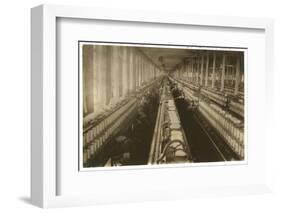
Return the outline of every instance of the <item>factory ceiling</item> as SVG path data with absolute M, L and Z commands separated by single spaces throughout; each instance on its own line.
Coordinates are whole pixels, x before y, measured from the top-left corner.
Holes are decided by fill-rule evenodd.
M 191 49 L 185 48 L 179 48 L 175 49 L 174 47 L 172 48 L 166 48 L 168 47 L 163 48 L 145 47 L 136 47 L 141 51 L 160 68 L 165 71 L 168 72 L 174 71 L 178 65 L 180 65 L 184 60 L 188 60 L 192 58 L 206 53 L 206 50 Z M 227 51 L 228 53 L 228 64 L 234 64 L 236 59 L 237 54 L 241 54 L 242 52 L 231 51 Z M 217 61 L 222 60 L 221 57 L 217 57 Z M 223 52 L 225 51 L 217 50 L 215 52 Z M 210 53 L 215 51 L 210 50 L 212 51 L 207 51 Z
M 193 56 L 195 54 L 194 50 L 189 49 L 185 49 L 165 48 L 151 48 L 146 47 L 144 48 L 140 47 L 139 49 L 149 58 L 154 62 L 157 66 L 166 71 L 171 71 L 175 69 L 178 64 L 182 63 L 185 58 L 189 58 Z

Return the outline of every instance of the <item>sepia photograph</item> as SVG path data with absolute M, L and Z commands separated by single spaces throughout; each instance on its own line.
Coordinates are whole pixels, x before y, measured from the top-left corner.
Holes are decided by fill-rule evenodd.
M 246 85 L 246 49 L 230 47 L 211 47 L 155 44 L 108 43 L 85 41 L 78 41 L 79 75 L 79 164 L 81 168 L 140 166 L 205 163 L 244 161 L 246 152 L 245 141 L 245 121 L 244 117 Z

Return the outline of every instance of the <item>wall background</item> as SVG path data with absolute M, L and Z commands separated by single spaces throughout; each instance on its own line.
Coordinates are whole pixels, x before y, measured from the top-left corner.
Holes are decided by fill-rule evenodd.
M 30 8 L 43 3 L 49 3 L 118 8 L 173 12 L 182 12 L 194 14 L 208 14 L 238 16 L 265 17 L 274 18 L 275 22 L 275 60 L 274 64 L 275 68 L 274 84 L 275 90 L 271 92 L 275 100 L 273 113 L 268 111 L 268 115 L 273 115 L 274 128 L 272 132 L 272 145 L 271 154 L 272 166 L 274 186 L 274 193 L 269 195 L 213 198 L 196 198 L 188 200 L 164 202 L 150 202 L 144 203 L 72 208 L 66 211 L 73 212 L 81 211 L 88 212 L 150 212 L 154 211 L 161 212 L 191 211 L 202 212 L 240 212 L 276 212 L 280 211 L 281 189 L 281 171 L 279 163 L 281 157 L 280 153 L 281 147 L 280 131 L 281 85 L 280 63 L 281 49 L 281 19 L 280 6 L 278 0 L 263 0 L 257 1 L 235 0 L 227 2 L 223 0 L 203 0 L 189 1 L 185 0 L 161 1 L 151 1 L 147 0 L 137 1 L 122 0 L 116 1 L 105 0 L 99 1 L 81 0 L 77 2 L 73 0 L 40 1 L 36 0 L 10 0 L 2 2 L 0 10 L 0 24 L 1 28 L 0 37 L 1 74 L 0 81 L 0 93 L 1 97 L 0 112 L 0 140 L 1 144 L 0 155 L 1 174 L 0 179 L 0 208 L 1 212 L 19 211 L 24 212 L 37 212 L 41 210 L 29 204 L 30 155 L 30 141 Z M 59 212 L 66 209 L 52 209 L 46 211 Z

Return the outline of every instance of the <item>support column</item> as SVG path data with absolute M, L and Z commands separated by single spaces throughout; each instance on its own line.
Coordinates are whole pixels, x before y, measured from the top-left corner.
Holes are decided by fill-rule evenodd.
M 184 64 L 182 64 L 180 68 L 181 75 L 181 79 L 185 78 L 184 77 Z
M 120 85 L 119 76 L 119 63 L 118 48 L 117 46 L 113 46 L 112 49 L 112 59 L 111 63 L 112 69 L 111 77 L 112 75 L 111 81 L 112 79 L 112 90 L 113 102 L 117 101 L 119 97 L 120 93 L 119 92 L 119 83 Z
M 148 66 L 147 75 L 147 81 L 149 82 L 151 78 L 152 68 L 150 64 L 148 64 L 147 68 Z
M 194 58 L 193 71 L 193 83 L 197 84 L 196 83 L 197 78 L 196 71 L 196 58 Z
M 193 73 L 194 75 L 193 71 L 194 72 L 193 68 L 193 64 L 194 62 L 192 57 L 191 59 L 191 82 L 194 83 L 194 76 Z
M 128 70 L 127 72 L 128 67 L 127 52 L 127 47 L 123 47 L 121 50 L 122 59 L 121 64 L 122 62 L 122 95 L 125 96 L 127 95 L 128 91 Z
M 134 73 L 133 62 L 134 64 L 133 60 L 133 56 L 132 52 L 133 50 L 130 46 L 128 49 L 129 56 L 128 57 L 129 63 L 128 61 L 129 65 L 129 79 L 130 77 L 129 84 L 129 90 L 131 93 L 134 89 Z
M 154 67 L 151 65 L 150 66 L 149 79 L 150 82 L 153 78 Z
M 124 70 L 126 72 L 122 73 L 124 74 L 123 78 L 124 88 L 124 93 L 126 96 L 129 92 L 130 82 L 130 73 L 129 69 L 130 67 L 129 58 L 129 54 L 128 47 L 124 47 L 124 60 L 123 58 Z
M 144 60 L 144 66 L 143 64 L 144 70 L 144 78 L 145 80 L 144 81 L 145 83 L 149 81 L 148 80 L 149 68 L 147 63 L 145 59 Z
M 188 63 L 189 63 L 188 66 L 188 81 L 191 82 L 192 80 L 192 59 L 190 59 Z
M 185 72 L 185 62 L 183 62 L 182 65 L 181 69 L 182 71 L 182 79 L 185 80 L 185 75 L 186 77 Z
M 142 71 L 143 75 L 143 83 L 147 82 L 146 81 L 146 66 L 145 61 L 142 55 L 142 69 L 143 73 Z
M 185 82 L 187 78 L 187 64 L 185 60 L 183 62 L 183 76 Z
M 120 92 L 119 97 L 121 97 L 123 96 L 123 47 L 119 47 L 118 50 L 118 64 L 119 70 L 118 68 L 119 74 L 119 94 Z
M 212 78 L 212 88 L 216 87 L 215 86 L 215 76 L 216 78 L 215 73 L 216 69 L 215 71 L 216 65 L 216 54 L 214 51 L 213 56 L 213 63 Z
M 138 65 L 139 61 L 138 63 L 138 57 L 136 53 L 136 51 L 134 51 L 134 55 L 135 61 L 134 59 L 135 63 L 134 62 L 135 70 L 135 78 L 136 82 L 135 80 L 136 84 L 135 82 L 136 88 L 136 90 L 139 86 L 139 63 Z
M 137 87 L 137 83 L 136 83 L 137 81 L 137 76 L 136 78 L 137 74 L 136 62 L 137 64 L 136 58 L 135 51 L 133 48 L 131 53 L 132 55 L 132 70 L 133 78 L 132 87 L 133 91 L 135 91 Z
M 149 68 L 149 67 L 145 59 L 144 60 L 144 78 L 145 78 L 144 82 L 148 82 Z
M 186 59 L 184 63 L 185 65 L 185 81 L 189 81 L 189 63 Z
M 98 97 L 100 106 L 99 106 L 101 111 L 106 105 L 106 101 L 107 101 L 106 97 L 107 93 L 107 87 L 106 83 L 107 79 L 107 46 L 99 45 L 101 46 L 98 46 L 98 86 Z
M 200 82 L 199 80 L 200 76 L 200 56 L 198 56 L 196 62 L 196 70 L 197 76 L 196 74 L 197 78 L 197 84 L 201 83 Z
M 141 85 L 141 64 L 140 57 L 141 56 L 137 55 L 137 60 L 138 74 L 138 87 L 142 86 Z
M 190 78 L 189 74 L 190 76 L 189 70 L 190 72 L 190 67 L 189 63 L 191 62 L 187 61 L 186 60 L 185 65 L 186 79 L 184 80 L 189 81 L 189 76 Z
M 147 80 L 148 75 L 148 71 L 150 71 L 146 68 L 148 68 L 146 62 L 145 58 L 144 60 L 143 58 L 143 65 L 144 79 L 144 83 L 146 83 L 148 79 Z
M 100 109 L 98 109 L 99 99 L 98 100 L 99 96 L 98 97 L 99 90 L 99 57 L 98 50 L 99 52 L 99 47 L 100 46 L 96 45 L 94 46 L 93 47 L 93 60 L 92 58 L 93 66 L 93 111 L 96 112 Z
M 202 52 L 201 60 L 201 64 L 200 79 L 200 85 L 203 85 L 203 79 L 204 65 L 204 56 Z
M 140 84 L 142 87 L 142 85 L 144 81 L 143 68 L 143 60 L 141 56 L 140 57 L 140 64 L 141 76 L 141 80 Z
M 106 65 L 107 63 L 106 70 L 106 104 L 107 106 L 110 102 L 112 95 L 112 86 L 111 81 L 112 66 L 111 62 L 112 58 L 112 48 L 111 46 L 107 46 L 106 49 Z
M 127 80 L 128 78 L 127 83 L 128 93 L 132 92 L 131 91 L 131 79 L 132 81 L 131 76 L 131 49 L 130 47 L 126 47 L 126 51 L 127 55 L 126 57 L 127 73 Z
M 199 84 L 199 70 L 200 62 L 199 64 L 199 59 L 197 56 L 196 61 L 196 84 Z
M 235 81 L 235 86 L 234 95 L 237 95 L 238 93 L 240 81 L 240 55 L 237 56 L 236 66 Z
M 139 62 L 140 76 L 140 87 L 142 85 L 143 79 L 143 74 L 142 63 L 142 59 L 139 55 Z
M 221 86 L 220 91 L 224 91 L 225 76 L 225 66 L 226 54 L 227 53 L 223 52 L 222 59 L 222 67 L 221 82 Z
M 148 80 L 150 83 L 151 77 L 152 79 L 153 68 L 151 64 L 148 65 L 149 69 L 148 76 Z
M 209 53 L 207 52 L 206 64 L 205 77 L 205 84 L 206 88 L 208 85 L 209 75 L 208 70 L 209 72 Z
M 141 59 L 139 55 L 137 56 L 138 58 L 138 87 L 142 86 L 141 85 L 142 79 L 142 74 L 141 63 Z

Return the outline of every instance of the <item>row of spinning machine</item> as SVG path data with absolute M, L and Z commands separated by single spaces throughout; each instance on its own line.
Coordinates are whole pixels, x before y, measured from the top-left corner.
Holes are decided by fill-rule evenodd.
M 241 94 L 235 98 L 213 90 L 209 88 L 202 88 L 189 82 L 181 81 L 183 80 L 176 79 L 169 77 L 170 81 L 180 86 L 184 93 L 187 100 L 193 105 L 204 118 L 205 122 L 207 121 L 217 132 L 224 140 L 225 142 L 231 149 L 235 154 L 228 159 L 230 160 L 240 160 L 244 159 L 244 152 L 245 154 L 244 145 L 244 99 Z
M 165 79 L 163 85 L 160 89 L 161 98 L 155 127 L 153 140 L 152 141 L 148 163 L 150 164 L 185 163 L 192 162 L 192 157 L 190 153 L 190 149 L 186 137 L 185 133 L 182 127 L 173 96 L 172 96 L 168 81 L 169 80 Z

